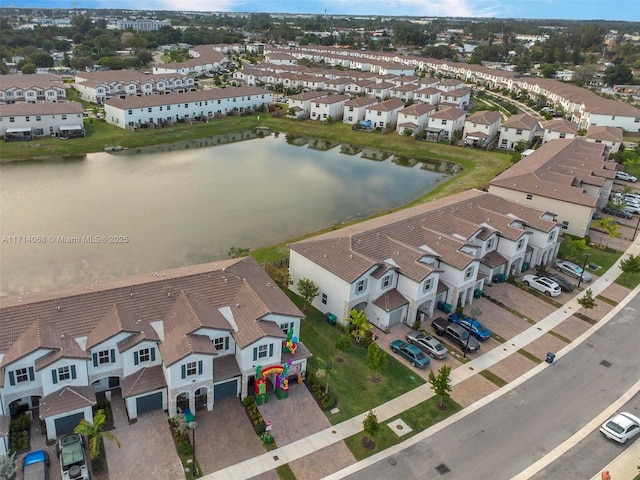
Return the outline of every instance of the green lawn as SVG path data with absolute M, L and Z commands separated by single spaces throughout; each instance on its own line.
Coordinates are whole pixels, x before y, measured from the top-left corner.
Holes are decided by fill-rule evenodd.
M 335 374 L 329 376 L 329 391 L 336 395 L 340 412 L 336 414 L 327 413 L 330 423 L 336 424 L 370 410 L 419 386 L 426 382 L 407 366 L 390 355 L 387 368 L 380 373 L 378 382 L 372 381 L 372 371 L 368 369 L 366 349 L 355 345 L 345 352 L 339 350 L 334 346 L 341 332 L 338 327 L 329 325 L 324 319 L 324 314 L 313 308 L 309 308 L 306 318 L 301 323 L 301 340 L 314 355 L 308 362 L 310 370 L 315 371 L 318 367 L 318 357 L 327 360 L 332 357 L 335 361 Z M 301 306 L 301 299 L 289 291 L 295 303 Z M 382 334 L 380 341 L 392 341 L 391 337 Z M 322 384 L 326 383 L 327 378 L 320 378 Z
M 403 441 L 441 421 L 459 411 L 462 407 L 449 398 L 445 398 L 444 402 L 448 409 L 443 411 L 438 408 L 439 399 L 432 397 L 397 416 L 393 418 L 380 423 L 380 429 L 375 438 L 375 448 L 370 450 L 363 447 L 362 442 L 366 435 L 363 431 L 349 438 L 345 439 L 345 443 L 355 457 L 358 461 L 377 453 Z M 405 422 L 413 431 L 400 437 L 387 425 L 398 418 Z

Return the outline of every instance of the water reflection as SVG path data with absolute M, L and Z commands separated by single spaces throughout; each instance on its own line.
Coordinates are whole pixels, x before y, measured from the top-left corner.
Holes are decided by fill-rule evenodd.
M 307 138 L 254 129 L 247 131 L 137 150 L 87 155 L 86 159 L 55 159 L 51 161 L 16 162 L 0 165 L 0 219 L 4 236 L 37 236 L 46 242 L 0 243 L 0 294 L 13 294 L 130 275 L 226 258 L 231 247 L 254 249 L 283 242 L 327 227 L 401 206 L 425 193 L 450 176 L 454 166 L 446 162 L 397 157 L 388 152 Z M 88 243 L 81 241 L 65 242 L 64 238 L 105 237 L 126 235 L 125 243 Z

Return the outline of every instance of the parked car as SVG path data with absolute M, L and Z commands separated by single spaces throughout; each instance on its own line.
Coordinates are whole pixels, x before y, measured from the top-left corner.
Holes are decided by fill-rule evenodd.
M 617 172 L 616 173 L 616 179 L 618 179 L 631 182 L 633 183 L 637 182 L 637 178 L 625 172 L 619 171 Z
M 544 276 L 552 280 L 559 285 L 563 292 L 572 292 L 576 286 L 564 277 L 558 274 L 552 273 L 545 273 Z
M 23 467 L 23 480 L 49 480 L 49 467 L 50 463 L 49 454 L 44 449 L 27 453 L 23 459 L 22 465 Z
M 474 352 L 478 351 L 480 348 L 480 342 L 461 326 L 457 324 L 453 323 L 442 317 L 437 317 L 432 322 L 432 326 L 437 335 L 447 335 L 457 343 L 461 347 L 463 351 Z
M 606 206 L 602 208 L 603 213 L 626 219 L 632 219 L 633 217 L 634 216 L 630 213 L 623 210 L 625 209 L 617 210 L 617 209 L 610 206 Z
M 628 412 L 622 412 L 616 414 L 608 420 L 601 426 L 600 431 L 602 433 L 608 438 L 617 442 L 623 444 L 640 433 L 640 418 Z
M 448 351 L 436 337 L 414 330 L 410 330 L 406 335 L 407 342 L 414 345 L 434 359 L 442 359 L 446 358 Z
M 476 339 L 483 341 L 488 339 L 491 335 L 491 331 L 482 324 L 482 323 L 477 320 L 459 313 L 454 313 L 448 316 L 449 321 L 460 325 L 472 334 Z
M 401 340 L 395 340 L 390 343 L 390 347 L 393 352 L 399 354 L 411 363 L 412 366 L 420 368 L 427 368 L 430 363 L 430 359 L 420 350 L 415 346 L 407 343 Z
M 62 475 L 62 480 L 89 480 L 89 471 L 84 446 L 84 442 L 81 435 L 73 433 L 65 435 L 58 441 L 57 448 L 57 454 L 60 458 L 61 471 Z
M 622 210 L 631 214 L 640 214 L 640 203 L 625 203 L 625 205 L 623 209 Z
M 547 295 L 552 297 L 556 297 L 560 295 L 561 289 L 559 285 L 552 280 L 546 277 L 528 274 L 523 277 L 523 283 Z
M 592 277 L 590 273 L 583 270 L 583 268 L 576 264 L 572 262 L 559 259 L 555 261 L 554 266 L 555 269 L 575 278 L 582 278 L 582 281 L 587 282 L 587 283 L 592 281 Z

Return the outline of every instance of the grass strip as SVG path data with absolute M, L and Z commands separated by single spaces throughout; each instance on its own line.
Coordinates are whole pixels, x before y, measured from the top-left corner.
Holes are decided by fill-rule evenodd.
M 518 353 L 522 355 L 526 358 L 537 364 L 539 364 L 543 362 L 543 360 L 524 349 L 520 349 L 519 348 Z
M 500 388 L 501 388 L 509 383 L 489 370 L 483 370 L 479 372 L 480 375 L 494 384 Z

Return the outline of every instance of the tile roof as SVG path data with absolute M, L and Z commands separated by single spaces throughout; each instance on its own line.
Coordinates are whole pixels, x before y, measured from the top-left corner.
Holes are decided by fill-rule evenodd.
M 407 299 L 394 288 L 385 292 L 380 296 L 373 301 L 373 304 L 381 308 L 386 312 L 390 312 L 399 308 L 409 303 Z
M 466 120 L 467 122 L 485 125 L 492 125 L 501 120 L 502 116 L 499 112 L 495 111 L 483 110 L 485 111 L 478 111 L 469 116 Z
M 545 130 L 549 130 L 555 132 L 576 134 L 579 127 L 577 123 L 573 122 L 563 119 L 553 119 L 546 122 L 541 123 L 541 125 Z
M 96 405 L 95 390 L 90 386 L 66 386 L 56 391 L 43 397 L 40 403 L 40 418 L 43 419 L 56 415 L 77 410 Z
M 430 118 L 437 119 L 455 120 L 466 116 L 466 112 L 464 110 L 453 107 L 445 107 L 432 114 Z
M 162 365 L 156 365 L 158 366 L 145 367 L 132 374 L 125 377 L 122 382 L 122 394 L 124 398 L 127 398 L 167 387 L 166 381 Z
M 54 350 L 38 358 L 35 362 L 35 367 L 36 371 L 40 371 L 47 366 L 62 358 L 72 358 L 86 360 L 90 358 L 89 352 L 84 351 L 74 339 L 63 335 L 61 339 L 62 346 L 58 350 Z
M 375 104 L 369 107 L 369 110 L 376 111 L 392 111 L 404 107 L 404 102 L 400 99 L 396 97 L 392 97 L 377 104 Z
M 589 139 L 593 139 L 606 141 L 610 141 L 619 143 L 619 144 L 623 142 L 623 133 L 622 129 L 616 127 L 608 126 L 590 126 L 587 131 L 585 137 Z
M 241 375 L 240 368 L 234 355 L 224 355 L 226 356 L 217 357 L 214 361 L 213 372 L 213 381 L 214 383 L 236 377 Z
M 584 183 L 601 186 L 606 179 L 613 179 L 615 175 L 615 162 L 606 161 L 606 151 L 604 145 L 587 142 L 581 138 L 573 139 L 558 139 L 547 142 L 532 154 L 514 165 L 493 179 L 489 184 L 501 187 L 591 207 L 595 206 L 598 198 L 587 195 L 580 183 Z
M 268 334 L 273 336 L 272 328 L 259 325 L 271 323 L 278 332 L 282 333 L 274 322 L 260 322 L 269 313 L 304 318 L 304 314 L 298 309 L 251 257 L 234 259 L 95 283 L 90 285 L 49 292 L 41 292 L 25 297 L 0 297 L 0 353 L 4 354 L 2 367 L 39 349 L 57 351 L 64 348 L 61 337 L 72 339 L 91 335 L 99 323 L 113 313 L 114 304 L 121 307 L 120 312 L 130 312 L 130 317 L 141 320 L 141 333 L 134 333 L 121 344 L 145 340 L 160 340 L 148 323 L 165 319 L 165 333 L 175 332 L 184 336 L 187 332 L 173 327 L 169 313 L 173 309 L 190 322 L 183 327 L 188 330 L 198 323 L 214 328 L 229 329 L 229 325 L 215 311 L 225 307 L 231 310 L 240 331 L 233 334 L 240 337 L 239 345 L 244 347 L 243 339 L 250 343 Z M 194 308 L 191 317 L 184 317 L 188 303 Z M 183 306 L 175 303 L 184 291 Z M 98 338 L 105 334 L 97 331 L 92 338 Z M 113 325 L 104 329 L 108 334 Z
M 2 105 L 2 111 L 0 112 L 0 116 L 4 117 L 15 116 L 38 115 L 42 115 L 81 114 L 83 111 L 83 106 L 79 102 L 69 101 L 64 102 L 50 102 L 28 103 L 17 103 Z
M 476 190 L 464 192 L 396 212 L 291 244 L 290 248 L 351 284 L 368 271 L 379 273 L 382 265 L 396 266 L 400 273 L 417 282 L 421 281 L 435 270 L 420 259 L 430 255 L 461 270 L 475 260 L 474 256 L 461 250 L 476 237 L 485 239 L 494 232 L 515 241 L 525 234 L 525 230 L 514 222 L 519 220 L 542 232 L 550 232 L 555 226 L 554 222 L 542 219 L 544 212 L 506 200 L 496 195 Z
M 506 128 L 513 128 L 527 130 L 532 130 L 538 127 L 539 121 L 538 119 L 525 113 L 521 114 L 514 115 L 510 117 L 502 123 L 501 127 Z

